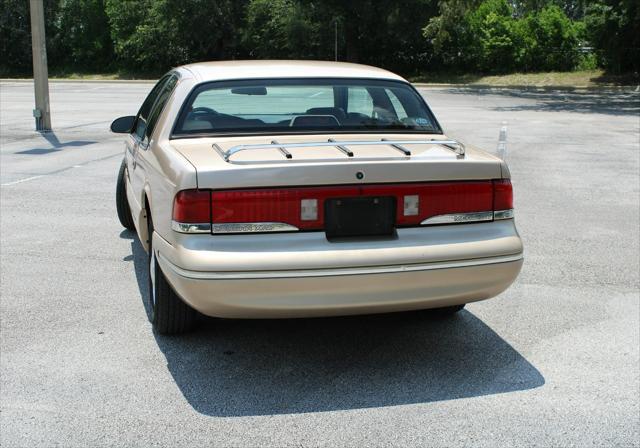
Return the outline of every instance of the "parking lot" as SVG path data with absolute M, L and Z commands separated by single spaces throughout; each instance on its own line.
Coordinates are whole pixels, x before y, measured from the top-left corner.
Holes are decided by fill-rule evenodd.
M 116 174 L 123 152 L 122 138 L 107 132 L 112 118 L 134 114 L 151 85 L 147 83 L 52 82 L 51 87 L 53 133 L 41 135 L 33 132 L 33 92 L 31 83 L 6 81 L 0 84 L 1 283 L 0 320 L 0 443 L 3 447 L 140 445 L 191 446 L 521 446 L 639 446 L 640 434 L 640 94 L 631 90 L 566 92 L 505 89 L 421 88 L 444 129 L 454 138 L 495 151 L 502 122 L 508 125 L 508 160 L 513 178 L 517 224 L 525 243 L 525 266 L 515 285 L 495 299 L 472 304 L 451 320 L 441 320 L 419 313 L 323 319 L 252 321 L 204 319 L 195 333 L 176 338 L 154 335 L 147 319 L 146 255 L 133 233 L 122 230 L 116 216 L 114 196 Z

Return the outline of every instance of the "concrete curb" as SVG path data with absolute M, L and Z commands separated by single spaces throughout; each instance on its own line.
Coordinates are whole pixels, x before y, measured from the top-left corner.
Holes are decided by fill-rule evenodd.
M 130 80 L 120 79 L 112 79 L 114 80 L 106 79 L 68 79 L 64 78 L 58 79 L 54 78 L 50 78 L 49 81 L 51 83 L 138 83 L 142 84 L 147 83 L 153 83 L 157 82 L 157 79 L 134 79 Z M 34 79 L 30 78 L 0 78 L 0 82 L 11 82 L 32 83 Z
M 512 85 L 468 84 L 424 83 L 411 83 L 418 88 L 450 88 L 473 89 L 479 90 L 488 89 L 510 89 L 515 90 L 538 91 L 610 91 L 614 90 L 619 91 L 640 91 L 640 86 L 635 86 L 631 85 L 625 86 L 617 86 L 613 85 L 607 86 L 558 86 Z

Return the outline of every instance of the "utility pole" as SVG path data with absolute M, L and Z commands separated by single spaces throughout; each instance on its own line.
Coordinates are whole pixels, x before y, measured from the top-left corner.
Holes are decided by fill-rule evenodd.
M 334 20 L 334 60 L 338 62 L 338 21 L 336 17 Z
M 48 76 L 45 30 L 44 11 L 43 0 L 30 0 L 30 11 L 31 25 L 32 47 L 33 66 L 35 99 L 35 109 L 32 111 L 36 121 L 36 130 L 46 132 L 51 130 L 50 104 L 49 99 Z

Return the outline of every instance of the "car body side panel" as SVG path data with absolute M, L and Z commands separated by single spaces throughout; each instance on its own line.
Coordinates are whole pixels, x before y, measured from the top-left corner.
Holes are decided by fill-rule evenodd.
M 153 219 L 154 229 L 162 235 L 171 238 L 171 225 L 173 202 L 175 195 L 179 190 L 197 187 L 196 171 L 194 167 L 179 153 L 161 145 L 157 145 L 145 155 L 146 170 L 149 174 L 147 181 L 147 186 L 149 193 L 148 199 Z
M 155 230 L 167 238 L 171 238 L 171 220 L 173 199 L 178 190 L 198 187 L 195 167 L 169 144 L 167 131 L 168 121 L 173 120 L 186 95 L 192 87 L 188 72 L 183 70 L 180 78 L 171 97 L 159 117 L 153 133 L 147 145 L 140 146 L 135 154 L 135 179 L 132 183 L 132 189 L 137 205 L 130 201 L 130 205 L 137 210 L 138 219 L 133 218 L 142 242 L 146 249 L 147 220 L 144 208 L 146 199 L 151 209 L 151 213 Z M 134 138 L 128 135 L 129 140 Z

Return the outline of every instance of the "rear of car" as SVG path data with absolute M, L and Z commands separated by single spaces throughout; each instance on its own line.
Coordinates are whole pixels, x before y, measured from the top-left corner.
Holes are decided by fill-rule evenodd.
M 304 76 L 211 80 L 195 81 L 178 105 L 166 113 L 164 133 L 157 135 L 157 151 L 178 154 L 193 168 L 195 185 L 175 180 L 150 200 L 170 203 L 148 209 L 156 226 L 150 230 L 152 261 L 181 307 L 173 308 L 181 324 L 169 328 L 184 331 L 184 310 L 196 310 L 209 316 L 237 318 L 274 318 L 342 315 L 436 308 L 455 311 L 470 302 L 490 298 L 505 290 L 516 279 L 522 264 L 522 244 L 514 223 L 513 196 L 509 171 L 502 160 L 448 138 L 420 95 L 404 80 L 375 71 L 372 76 Z
M 177 293 L 193 307 L 205 314 L 224 317 L 297 317 L 354 314 L 454 306 L 492 297 L 506 289 L 518 274 L 522 261 L 522 247 L 512 217 L 511 198 L 509 181 L 499 180 L 379 184 L 234 190 L 189 191 L 179 195 L 174 206 L 174 222 L 180 222 L 176 244 L 170 245 L 158 240 L 160 266 Z M 193 224 L 204 233 L 202 203 L 210 203 L 210 234 L 202 235 L 191 233 L 188 226 Z

